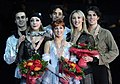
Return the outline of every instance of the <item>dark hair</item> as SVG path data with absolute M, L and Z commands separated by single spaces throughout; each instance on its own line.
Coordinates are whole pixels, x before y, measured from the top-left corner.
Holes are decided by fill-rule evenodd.
M 64 16 L 65 15 L 66 16 L 67 15 L 66 12 L 67 9 L 62 5 L 52 5 L 50 8 L 49 14 L 50 13 L 51 15 L 54 11 L 55 10 L 58 8 L 60 8 L 62 11 Z
M 99 18 L 100 16 L 101 18 L 101 13 L 98 7 L 96 6 L 91 6 L 89 7 L 88 7 L 86 11 L 86 16 L 88 14 L 88 10 L 89 12 L 90 10 L 95 12 Z
M 24 12 L 26 15 L 27 17 L 27 14 L 25 4 L 16 4 L 14 8 L 13 14 L 14 16 L 18 13 L 20 12 Z
M 63 20 L 59 19 L 55 21 L 54 20 L 51 24 L 52 28 L 52 31 L 55 27 L 60 25 L 64 27 L 65 29 L 65 24 Z
M 41 13 L 36 12 L 32 14 L 31 14 L 29 18 L 30 19 L 33 17 L 38 17 L 41 21 L 42 19 Z
M 89 6 L 86 10 L 85 14 L 86 12 L 86 17 L 88 15 L 88 11 L 94 11 L 99 18 L 98 23 L 101 24 L 102 20 L 101 14 L 102 15 L 99 8 L 96 6 Z M 87 22 L 87 24 L 88 24 L 88 23 Z

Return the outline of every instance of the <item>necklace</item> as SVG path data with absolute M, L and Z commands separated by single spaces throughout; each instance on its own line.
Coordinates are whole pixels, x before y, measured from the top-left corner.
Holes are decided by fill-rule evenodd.
M 55 45 L 56 49 L 57 55 L 59 58 L 64 55 L 64 44 L 65 46 L 64 42 L 66 41 L 63 40 L 59 43 L 58 43 L 54 40 Z
M 30 36 L 30 35 L 34 37 L 35 36 L 44 36 L 48 33 L 46 31 L 42 31 L 40 32 L 35 32 L 27 33 L 28 36 Z
M 36 38 L 31 37 L 31 39 L 32 45 L 35 50 L 35 53 L 39 48 L 44 39 L 43 35 L 42 37 L 39 38 L 38 43 L 39 44 L 35 44 L 38 42 L 33 40 L 33 39 L 37 38 L 35 37 Z

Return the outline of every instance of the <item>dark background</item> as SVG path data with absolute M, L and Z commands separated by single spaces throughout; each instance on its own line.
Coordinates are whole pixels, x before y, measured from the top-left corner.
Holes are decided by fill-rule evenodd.
M 19 5 L 25 4 L 24 5 L 24 6 L 27 12 L 28 17 L 29 15 L 29 13 L 34 10 L 34 11 L 41 12 L 43 17 L 43 18 L 42 22 L 44 26 L 48 25 L 49 24 L 51 20 L 50 20 L 48 12 L 51 5 L 59 4 L 63 4 L 66 8 L 67 10 L 67 14 L 68 14 L 65 19 L 66 25 L 69 26 L 68 21 L 69 14 L 75 9 L 79 9 L 83 11 L 83 13 L 87 6 L 91 5 L 95 5 L 99 7 L 102 13 L 102 21 L 101 25 L 107 29 L 109 29 L 112 33 L 114 37 L 119 48 L 120 50 L 120 22 L 117 21 L 120 20 L 120 13 L 119 0 L 43 0 L 45 1 L 37 0 L 1 0 L 0 3 L 0 82 L 2 82 L 5 84 L 9 83 L 10 84 L 14 84 L 14 75 L 15 65 L 14 63 L 10 65 L 6 64 L 4 60 L 3 61 L 3 56 L 6 44 L 6 41 L 8 37 L 9 36 L 11 31 L 14 30 L 16 25 L 15 26 L 13 15 L 14 17 L 13 12 L 17 7 Z M 112 72 L 113 84 L 120 84 L 120 78 L 119 80 L 120 72 L 120 57 L 118 56 L 111 64 L 110 62 L 111 72 Z M 92 2 L 89 2 L 90 1 Z

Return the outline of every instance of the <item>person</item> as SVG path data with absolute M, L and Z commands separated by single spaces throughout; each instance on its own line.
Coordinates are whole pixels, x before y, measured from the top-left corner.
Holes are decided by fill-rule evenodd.
M 49 61 L 49 65 L 51 66 L 48 67 L 48 71 L 46 71 L 43 77 L 43 81 L 42 84 L 57 84 L 61 83 L 64 84 L 68 84 L 69 81 L 69 84 L 73 84 L 75 81 L 75 84 L 79 84 L 79 81 L 75 80 L 74 81 L 70 80 L 66 80 L 62 79 L 59 75 L 59 60 L 61 57 L 62 56 L 65 58 L 70 59 L 70 56 L 69 49 L 71 45 L 71 44 L 64 39 L 63 35 L 65 28 L 65 22 L 64 24 L 63 20 L 57 20 L 53 22 L 51 26 L 52 26 L 52 29 L 55 35 L 55 37 L 52 41 L 48 41 L 45 43 L 44 52 L 43 56 L 42 56 L 44 60 Z
M 16 59 L 19 46 L 20 45 L 23 40 L 24 42 L 27 27 L 27 23 L 28 19 L 24 10 L 20 9 L 16 11 L 15 14 L 15 20 L 16 26 L 17 26 L 15 31 L 12 31 L 12 35 L 8 37 L 6 43 L 5 52 L 3 57 L 5 62 L 10 65 L 13 65 L 14 64 Z M 20 81 L 16 79 L 15 83 L 16 81 L 16 83 Z M 15 78 L 17 78 L 17 74 L 15 74 Z M 15 65 L 16 67 L 16 64 Z
M 93 36 L 95 40 L 95 44 L 98 48 L 98 50 L 100 54 L 98 58 L 98 61 L 97 66 L 93 66 L 93 76 L 95 84 L 112 84 L 112 78 L 111 76 L 109 63 L 111 63 L 119 54 L 119 50 L 115 41 L 113 37 L 113 36 L 110 31 L 106 29 L 101 27 L 99 23 L 99 20 L 101 16 L 101 13 L 98 7 L 96 6 L 91 6 L 87 8 L 86 13 L 87 20 L 88 26 L 88 31 L 89 31 L 92 36 L 93 34 Z
M 80 10 L 75 10 L 70 14 L 69 21 L 71 29 L 71 33 L 69 34 L 67 38 L 69 39 L 68 41 L 72 42 L 74 44 L 82 43 L 89 44 L 89 46 L 94 47 L 95 47 L 95 42 L 93 36 L 91 35 L 90 34 L 87 29 L 86 23 L 86 19 L 84 13 Z M 87 67 L 83 67 L 84 69 L 85 74 L 85 78 L 82 79 L 80 83 L 83 84 L 94 84 L 92 72 L 91 66 L 92 68 L 92 64 L 96 62 L 95 59 L 96 61 L 96 57 L 85 56 L 81 57 L 86 61 L 88 66 Z M 79 57 L 78 59 L 77 57 L 78 60 L 75 61 L 78 63 L 79 66 Z
M 30 16 L 29 20 L 30 18 L 30 26 L 27 31 L 26 38 L 21 44 L 19 47 L 18 53 L 17 56 L 18 56 L 17 61 L 18 64 L 22 62 L 22 60 L 27 60 L 31 58 L 31 55 L 32 57 L 35 53 L 39 53 L 41 56 L 44 52 L 44 45 L 47 40 L 50 40 L 50 38 L 46 36 L 46 32 L 44 31 L 43 30 L 42 19 L 41 13 L 36 13 L 38 12 L 34 13 Z M 26 84 L 26 80 L 22 75 L 20 84 Z M 41 80 L 41 78 L 39 78 L 36 80 L 36 84 L 40 84 Z M 20 73 L 19 75 L 21 75 Z
M 55 21 L 59 19 L 64 19 L 66 14 L 65 12 L 65 8 L 64 10 L 63 5 L 53 5 L 55 6 L 51 6 L 50 13 L 50 17 L 52 20 L 52 22 L 51 23 Z M 44 26 L 44 30 L 50 31 L 49 32 L 52 38 L 53 37 L 54 39 L 54 34 L 53 33 L 51 24 L 49 26 L 48 24 L 45 28 Z M 67 36 L 65 35 L 70 32 L 70 28 L 69 28 L 65 26 L 64 36 L 65 40 Z

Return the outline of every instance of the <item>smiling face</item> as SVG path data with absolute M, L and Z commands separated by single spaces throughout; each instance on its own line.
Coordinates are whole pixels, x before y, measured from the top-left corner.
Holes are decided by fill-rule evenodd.
M 30 21 L 30 25 L 32 29 L 32 30 L 37 31 L 39 31 L 39 29 L 42 24 L 40 18 L 36 17 L 31 17 Z
M 24 27 L 27 25 L 28 18 L 27 20 L 26 15 L 24 12 L 18 12 L 15 16 L 15 22 L 19 28 Z
M 95 12 L 91 10 L 89 10 L 87 16 L 87 20 L 90 25 L 94 25 L 98 23 L 99 18 Z
M 56 26 L 53 30 L 56 37 L 60 37 L 63 36 L 64 31 L 64 27 L 61 25 L 57 25 L 59 26 Z
M 83 18 L 81 15 L 76 12 L 72 15 L 72 23 L 75 28 L 77 28 L 81 26 L 82 26 Z
M 52 21 L 55 21 L 59 19 L 63 19 L 64 18 L 63 11 L 59 8 L 55 8 L 57 9 L 53 10 L 53 12 L 50 17 L 52 18 Z
M 63 20 L 58 20 L 56 21 L 55 21 L 51 24 L 53 32 L 56 37 L 63 37 L 63 35 L 65 27 L 65 22 L 64 24 Z

